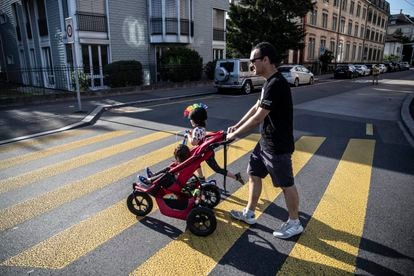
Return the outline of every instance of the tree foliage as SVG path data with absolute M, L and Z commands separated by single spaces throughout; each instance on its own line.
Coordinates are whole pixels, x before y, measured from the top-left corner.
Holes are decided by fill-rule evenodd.
M 177 47 L 172 47 L 166 51 L 161 59 L 161 72 L 163 79 L 167 79 L 174 82 L 181 82 L 187 80 L 193 81 L 201 79 L 202 71 L 203 70 L 202 63 L 202 58 L 197 51 L 185 47 L 179 46 L 175 46 Z
M 253 46 L 260 42 L 265 41 L 272 43 L 275 47 L 278 53 L 279 61 L 283 58 L 288 49 L 302 49 L 304 46 L 303 38 L 305 35 L 300 19 L 304 17 L 309 11 L 313 10 L 312 0 L 242 0 L 237 4 L 230 4 L 229 16 L 230 18 L 227 28 L 228 52 L 232 57 L 248 57 Z

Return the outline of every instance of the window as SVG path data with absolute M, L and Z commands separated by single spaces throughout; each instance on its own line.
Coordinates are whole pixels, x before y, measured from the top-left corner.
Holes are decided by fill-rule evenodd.
M 222 49 L 213 49 L 213 60 L 223 59 L 224 57 L 224 50 Z
M 351 1 L 349 13 L 352 15 L 353 15 L 354 11 L 355 2 L 353 1 Z
M 105 0 L 78 0 L 77 3 L 77 11 L 88 13 L 101 14 L 105 14 Z
M 44 0 L 41 0 L 37 2 L 38 12 L 38 23 L 39 35 L 42 36 L 47 36 L 48 34 L 48 28 L 47 24 L 46 13 L 45 9 Z
M 366 34 L 365 38 L 368 39 L 370 38 L 370 29 L 368 29 L 366 30 Z
M 323 28 L 327 28 L 328 22 L 328 14 L 327 12 L 323 12 L 322 17 L 322 26 Z
M 337 31 L 337 22 L 338 18 L 334 13 L 332 23 L 332 29 L 333 31 Z
M 43 57 L 43 66 L 46 68 L 42 71 L 44 71 L 44 80 L 47 87 L 54 87 L 55 83 L 55 77 L 53 67 L 51 54 L 50 47 L 44 47 L 43 49 L 42 47 Z
M 330 42 L 330 51 L 334 53 L 335 53 L 335 42 L 336 41 L 332 40 Z
M 225 41 L 225 11 L 216 9 L 213 9 L 213 40 L 220 41 Z
M 343 43 L 341 40 L 338 45 L 337 54 L 337 61 L 339 62 L 343 61 Z
M 357 6 L 356 16 L 359 17 L 360 17 L 361 6 L 359 3 Z
M 308 46 L 308 60 L 313 60 L 315 57 L 315 39 L 314 37 L 310 37 L 309 39 Z
M 352 56 L 351 60 L 354 61 L 356 60 L 356 46 L 355 43 L 352 47 Z
M 381 27 L 384 28 L 385 26 L 385 20 L 386 19 L 382 18 L 381 23 Z
M 362 45 L 359 45 L 358 48 L 358 61 L 361 61 L 362 53 Z
M 339 7 L 339 1 L 341 0 L 334 0 L 333 3 L 334 8 L 335 7 Z
M 340 26 L 340 31 L 341 33 L 345 33 L 345 18 L 343 17 L 341 17 Z
M 309 24 L 316 26 L 317 24 L 317 10 L 312 10 L 314 11 L 310 12 L 309 19 Z
M 27 38 L 30 39 L 32 39 L 32 32 L 30 20 L 29 11 L 29 2 L 27 0 L 24 2 L 24 6 L 22 6 L 24 10 L 25 18 L 25 22 Z
M 364 25 L 361 25 L 360 36 L 362 39 L 364 36 L 365 30 L 364 29 Z
M 19 41 L 21 41 L 21 31 L 20 27 L 19 20 L 17 13 L 17 4 L 13 3 L 15 4 L 12 4 L 12 8 L 15 21 L 16 26 L 15 27 L 17 39 Z
M 342 10 L 345 11 L 347 10 L 347 0 L 342 0 Z
M 321 55 L 325 52 L 326 48 L 326 38 L 324 37 L 322 37 L 320 41 L 320 53 Z
M 358 23 L 355 23 L 354 34 L 355 37 L 359 36 L 358 35 L 359 27 Z
M 349 20 L 348 25 L 348 33 L 347 31 L 348 35 L 352 35 L 352 20 Z
M 362 19 L 365 19 L 366 17 L 366 8 L 363 8 Z
M 95 45 L 97 44 L 88 45 L 82 44 L 82 57 L 84 73 L 87 74 L 89 85 L 91 88 L 98 87 L 102 87 L 104 84 L 103 68 L 108 62 L 108 58 L 107 45 Z
M 377 23 L 377 15 L 375 12 L 373 15 L 372 22 L 374 25 Z
M 350 45 L 351 44 L 347 43 L 345 49 L 345 60 L 348 61 L 350 56 Z

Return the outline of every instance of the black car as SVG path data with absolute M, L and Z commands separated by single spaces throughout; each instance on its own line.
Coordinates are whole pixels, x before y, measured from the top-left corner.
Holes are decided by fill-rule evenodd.
M 334 73 L 334 78 L 348 78 L 352 79 L 353 78 L 358 77 L 358 72 L 354 66 L 352 65 L 338 65 L 335 70 Z

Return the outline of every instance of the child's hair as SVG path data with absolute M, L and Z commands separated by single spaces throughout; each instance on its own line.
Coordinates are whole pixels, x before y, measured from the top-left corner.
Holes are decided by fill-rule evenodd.
M 184 116 L 188 118 L 194 122 L 197 126 L 206 127 L 207 113 L 206 109 L 208 108 L 207 105 L 201 103 L 197 103 L 187 107 L 184 111 Z
M 188 159 L 190 155 L 190 151 L 189 147 L 183 144 L 179 144 L 175 149 L 174 152 L 174 156 L 177 162 L 181 163 Z

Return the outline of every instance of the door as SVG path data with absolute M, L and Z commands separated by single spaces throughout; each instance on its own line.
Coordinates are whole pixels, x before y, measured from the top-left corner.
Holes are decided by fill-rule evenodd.
M 92 44 L 88 45 L 82 45 L 82 58 L 84 67 L 83 69 L 86 76 L 88 80 L 89 85 L 91 89 L 100 89 L 104 87 L 104 80 L 103 67 L 108 64 L 107 45 L 101 45 Z

